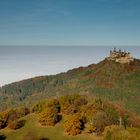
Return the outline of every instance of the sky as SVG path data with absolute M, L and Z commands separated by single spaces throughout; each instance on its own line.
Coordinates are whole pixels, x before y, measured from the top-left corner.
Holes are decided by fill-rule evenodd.
M 124 50 L 132 52 L 133 56 L 140 59 L 140 0 L 0 0 L 0 86 L 6 84 L 16 81 L 40 75 L 45 75 L 56 74 L 60 72 L 64 72 L 70 69 L 81 66 L 87 66 L 88 64 L 97 63 L 106 57 L 111 49 L 115 46 Z
M 139 46 L 140 44 L 140 0 L 0 0 L 0 45 L 71 45 L 120 45 L 132 45 Z

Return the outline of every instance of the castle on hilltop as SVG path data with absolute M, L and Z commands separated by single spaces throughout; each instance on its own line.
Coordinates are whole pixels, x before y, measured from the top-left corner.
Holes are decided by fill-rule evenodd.
M 110 49 L 110 54 L 108 58 L 107 56 L 107 60 L 112 60 L 116 62 L 124 64 L 126 63 L 130 64 L 129 63 L 134 61 L 134 58 L 130 56 L 132 55 L 128 52 L 123 51 L 122 52 L 120 48 L 118 52 L 115 47 L 113 51 L 111 50 Z

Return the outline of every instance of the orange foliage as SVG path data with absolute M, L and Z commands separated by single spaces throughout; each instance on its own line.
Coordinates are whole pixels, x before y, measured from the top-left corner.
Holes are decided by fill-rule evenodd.
M 82 122 L 79 115 L 73 115 L 71 116 L 66 120 L 64 125 L 65 131 L 67 134 L 72 135 L 76 135 L 81 133 L 82 127 Z

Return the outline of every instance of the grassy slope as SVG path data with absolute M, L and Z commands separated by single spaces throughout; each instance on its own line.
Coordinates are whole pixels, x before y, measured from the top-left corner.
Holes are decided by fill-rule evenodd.
M 105 60 L 95 65 L 91 65 L 87 67 L 82 67 L 68 71 L 67 73 L 62 73 L 57 75 L 51 76 L 47 76 L 34 78 L 11 84 L 3 87 L 1 90 L 2 95 L 1 93 L 0 99 L 1 107 L 8 106 L 8 107 L 12 104 L 13 106 L 17 106 L 19 104 L 27 105 L 42 99 L 44 99 L 44 97 L 49 97 L 55 95 L 62 95 L 74 93 L 84 94 L 88 93 L 93 94 L 97 96 L 120 102 L 120 103 L 125 105 L 125 107 L 129 109 L 138 113 L 140 113 L 140 85 L 139 87 L 140 79 L 140 60 L 135 60 L 134 64 L 128 65 L 123 65 Z M 3 104 L 3 102 L 5 102 L 8 104 Z
M 92 140 L 90 139 L 95 140 L 101 140 L 100 136 L 99 138 L 95 138 L 90 136 L 86 136 L 82 134 L 78 136 L 69 136 L 64 133 L 63 128 L 60 122 L 59 124 L 58 124 L 54 127 L 44 127 L 40 126 L 37 122 L 36 117 L 34 114 L 31 114 L 27 116 L 23 119 L 26 119 L 27 120 L 26 125 L 22 128 L 18 130 L 11 130 L 7 128 L 3 129 L 5 130 L 0 130 L 0 132 L 6 135 L 7 137 L 7 139 L 5 140 L 22 140 L 23 138 L 27 133 L 28 132 L 32 132 L 39 138 L 47 138 L 49 140 Z

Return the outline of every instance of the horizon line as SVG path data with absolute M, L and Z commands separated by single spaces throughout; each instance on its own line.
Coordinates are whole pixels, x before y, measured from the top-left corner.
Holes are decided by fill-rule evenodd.
M 40 47 L 38 46 L 45 47 L 140 47 L 140 45 L 38 45 L 40 44 L 36 45 L 30 45 L 26 44 L 24 45 L 0 45 L 0 47 L 16 47 L 16 46 L 20 47 L 25 46 L 23 47 L 28 46 L 28 47 L 31 46 L 31 47 L 34 46 Z

